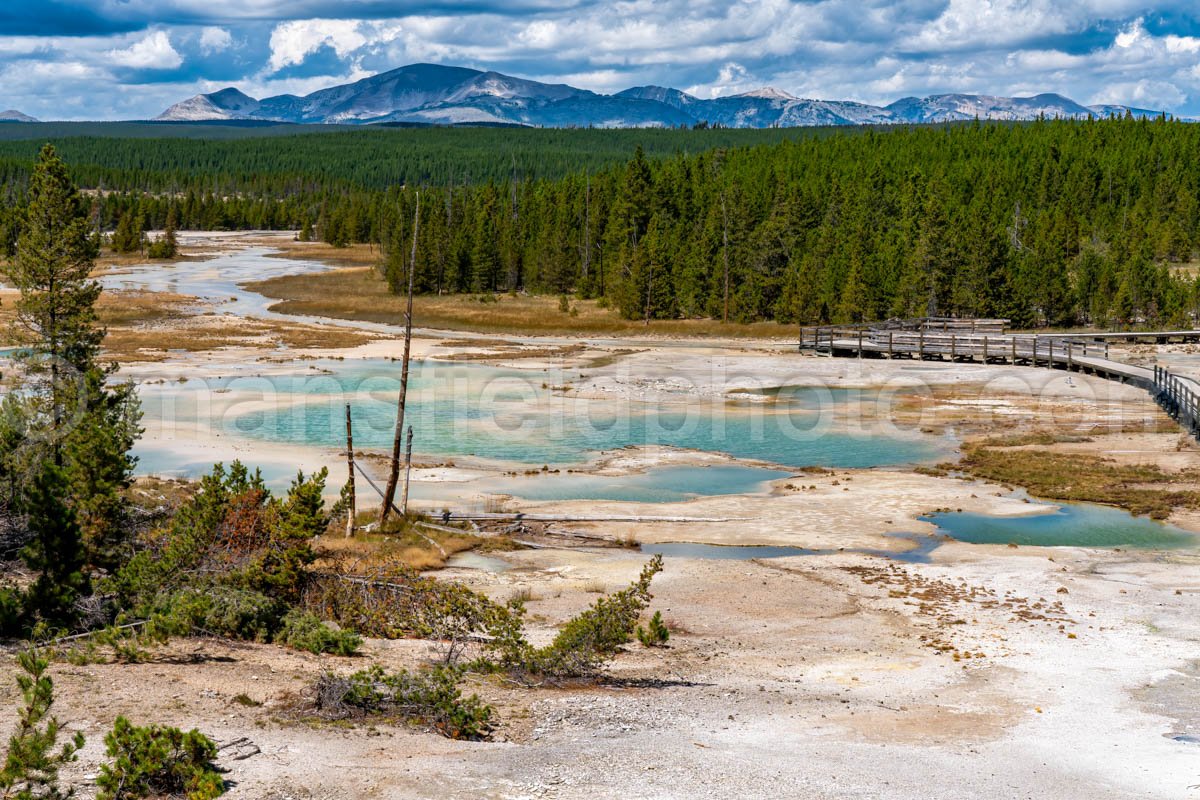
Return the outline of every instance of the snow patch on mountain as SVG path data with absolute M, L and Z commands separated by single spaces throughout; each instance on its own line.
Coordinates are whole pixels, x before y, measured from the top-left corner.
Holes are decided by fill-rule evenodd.
M 764 87 L 735 95 L 733 97 L 769 99 L 770 100 L 789 101 L 800 99 L 784 91 L 774 87 Z

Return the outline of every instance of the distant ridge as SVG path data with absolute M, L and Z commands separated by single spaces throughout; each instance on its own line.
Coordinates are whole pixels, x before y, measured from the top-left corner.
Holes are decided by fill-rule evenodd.
M 0 111 L 0 122 L 34 123 L 40 120 L 16 110 L 10 109 L 4 111 Z
M 848 101 L 797 98 L 779 88 L 767 87 L 727 97 L 701 99 L 673 88 L 640 85 L 608 96 L 562 84 L 548 84 L 493 72 L 430 64 L 414 64 L 300 97 L 288 94 L 256 100 L 233 87 L 196 96 L 173 105 L 155 119 L 162 121 L 260 120 L 293 123 L 367 123 L 513 125 L 548 127 L 667 127 L 702 124 L 747 128 L 880 124 L 918 124 L 978 119 L 1020 121 L 1048 118 L 1074 118 L 1120 116 L 1157 117 L 1161 112 L 1116 105 L 1086 106 L 1055 93 L 1027 97 L 951 94 L 904 98 L 884 107 Z

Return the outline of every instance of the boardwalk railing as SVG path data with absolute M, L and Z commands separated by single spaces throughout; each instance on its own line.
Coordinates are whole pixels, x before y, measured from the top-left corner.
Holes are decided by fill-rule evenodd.
M 982 363 L 1019 363 L 1076 369 L 1076 360 L 1082 358 L 1107 359 L 1109 347 L 1107 340 L 1092 340 L 1078 336 L 1057 336 L 1032 334 L 952 333 L 933 331 L 923 328 L 917 330 L 872 328 L 868 326 L 808 327 L 801 330 L 800 349 L 826 354 L 894 358 L 934 359 L 956 361 L 978 361 Z
M 1195 383 L 1170 372 L 1165 368 L 1155 365 L 1151 394 L 1160 407 L 1194 436 L 1200 437 L 1200 396 L 1197 392 Z
M 1191 342 L 1200 341 L 1200 330 L 1180 331 L 1151 331 L 1107 334 L 1010 334 L 969 331 L 964 324 L 937 329 L 938 320 L 899 321 L 876 325 L 815 327 L 801 329 L 800 349 L 841 357 L 901 358 L 1019 364 L 1085 372 L 1147 389 L 1158 404 L 1194 437 L 1200 439 L 1200 382 L 1177 375 L 1160 366 L 1150 369 L 1109 359 L 1109 340 L 1168 342 L 1173 341 Z M 999 321 L 983 320 L 985 329 Z

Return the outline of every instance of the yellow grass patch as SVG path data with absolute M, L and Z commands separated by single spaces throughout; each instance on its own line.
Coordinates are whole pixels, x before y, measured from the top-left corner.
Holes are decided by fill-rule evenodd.
M 148 325 L 110 328 L 104 343 L 105 353 L 121 362 L 165 360 L 172 352 L 199 352 L 229 347 L 257 347 L 265 349 L 284 347 L 291 350 L 348 348 L 365 344 L 377 338 L 369 334 L 332 326 L 315 326 L 230 317 L 201 316 L 184 319 L 175 324 L 160 326 Z
M 578 334 L 641 336 L 768 338 L 795 340 L 796 328 L 778 323 L 725 324 L 712 320 L 654 320 L 648 326 L 640 321 L 622 319 L 615 310 L 602 308 L 593 300 L 574 300 L 571 305 L 577 313 L 562 313 L 557 296 L 488 295 L 483 302 L 476 295 L 446 295 L 442 296 L 418 296 L 414 301 L 414 325 L 426 328 L 537 335 Z M 250 290 L 281 301 L 273 306 L 272 311 L 395 324 L 403 324 L 405 298 L 392 294 L 376 270 L 361 267 L 308 275 L 284 276 L 247 285 Z
M 365 244 L 356 244 L 341 248 L 336 248 L 323 242 L 282 241 L 277 238 L 273 238 L 268 242 L 271 247 L 279 248 L 282 252 L 270 254 L 272 257 L 319 261 L 323 263 L 341 267 L 374 267 L 381 261 L 381 253 L 377 247 Z
M 338 532 L 321 537 L 318 548 L 318 564 L 336 564 L 340 567 L 365 572 L 373 565 L 399 561 L 418 570 L 443 569 L 448 558 L 457 553 L 473 549 L 482 543 L 482 539 L 464 534 L 460 536 L 431 529 L 416 529 L 403 526 L 401 530 L 388 534 L 359 532 L 347 539 Z

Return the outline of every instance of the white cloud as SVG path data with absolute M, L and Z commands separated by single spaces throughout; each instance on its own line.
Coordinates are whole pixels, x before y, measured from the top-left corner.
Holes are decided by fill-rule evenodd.
M 1166 108 L 1175 108 L 1186 100 L 1186 96 L 1178 87 L 1165 81 L 1147 80 L 1140 80 L 1109 84 L 1091 98 L 1091 104 L 1110 104 L 1132 105 L 1156 110 Z
M 693 85 L 686 90 L 689 94 L 706 99 L 732 95 L 762 87 L 763 83 L 753 76 L 745 66 L 734 62 L 730 62 L 725 64 L 720 68 L 716 79 L 710 83 Z
M 234 42 L 230 31 L 220 27 L 210 26 L 202 29 L 199 40 L 200 48 L 203 53 L 210 54 L 224 51 L 230 48 Z
M 167 33 L 163 31 L 155 31 L 127 48 L 109 50 L 107 54 L 111 62 L 118 66 L 136 69 L 175 69 L 183 63 L 183 58 L 174 48 Z
M 0 85 L 0 107 L 14 105 L 38 116 L 147 116 L 188 95 L 234 84 L 256 97 L 279 92 L 305 93 L 420 60 L 467 66 L 606 91 L 650 83 L 684 88 L 702 96 L 723 96 L 771 84 L 798 96 L 888 103 L 902 96 L 960 91 L 993 94 L 1059 92 L 1085 102 L 1129 102 L 1190 114 L 1200 114 L 1200 39 L 1170 19 L 1200 20 L 1194 0 L 765 0 L 587 0 L 558 7 L 549 0 L 512 0 L 531 10 L 515 13 L 511 4 L 489 13 L 488 2 L 457 5 L 451 0 L 426 0 L 424 15 L 375 20 L 338 18 L 379 3 L 321 0 L 189 0 L 113 0 L 124 7 L 145 9 L 147 18 L 167 19 L 172 8 L 190 22 L 128 34 L 73 37 L 0 35 L 0 70 L 15 78 L 66 63 L 64 83 L 81 67 L 94 76 L 61 88 L 61 96 L 45 97 L 21 79 Z M 196 59 L 195 68 L 212 72 L 175 84 L 155 83 L 100 96 L 94 89 L 99 82 L 120 87 L 120 67 L 167 70 L 184 64 L 173 42 L 209 55 L 238 49 L 239 60 L 258 55 L 237 79 L 225 59 Z M 279 78 L 325 47 L 339 58 L 326 74 Z
M 386 21 L 373 22 L 353 20 L 309 19 L 289 21 L 275 26 L 270 36 L 270 48 L 271 52 L 268 68 L 271 72 L 276 72 L 288 66 L 302 63 L 306 57 L 324 46 L 330 47 L 342 59 L 368 45 L 378 46 L 395 40 L 403 31 L 400 25 Z

